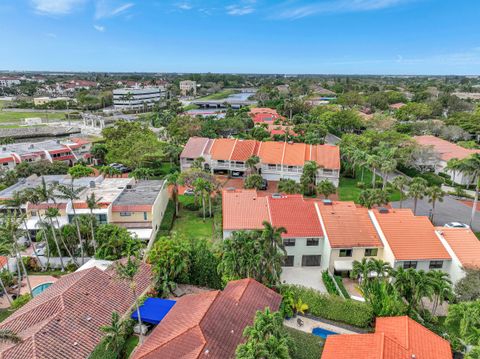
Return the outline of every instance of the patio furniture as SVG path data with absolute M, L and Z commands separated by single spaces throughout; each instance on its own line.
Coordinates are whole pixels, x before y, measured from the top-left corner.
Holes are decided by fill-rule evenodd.
M 304 324 L 303 320 L 301 318 L 297 318 L 297 325 L 300 327 L 302 327 Z

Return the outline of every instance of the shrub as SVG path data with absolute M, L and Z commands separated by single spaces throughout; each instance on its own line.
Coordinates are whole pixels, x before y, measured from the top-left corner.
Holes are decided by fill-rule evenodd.
M 364 189 L 366 188 L 366 184 L 363 182 L 357 182 L 356 187 L 360 189 Z
M 192 211 L 198 211 L 200 209 L 200 205 L 198 204 L 196 204 L 193 202 L 189 203 L 185 203 L 183 207 L 187 210 Z
M 328 293 L 334 295 L 339 295 L 338 291 L 333 280 L 330 276 L 327 270 L 326 270 L 322 272 L 322 276 L 323 282 L 326 288 Z
M 366 328 L 370 326 L 373 320 L 373 311 L 370 305 L 366 303 L 360 302 L 350 299 L 344 299 L 338 296 L 325 295 L 313 289 L 300 286 L 289 285 L 288 287 L 292 289 L 297 297 L 301 298 L 303 302 L 309 306 L 309 313 L 314 316 L 336 321 L 363 328 Z
M 165 233 L 165 231 L 168 235 L 168 232 L 172 229 L 175 217 L 175 203 L 171 200 L 169 200 L 162 220 L 161 224 L 159 228 L 159 232 Z
M 340 289 L 340 290 L 345 298 L 349 299 L 350 297 L 350 296 L 345 287 L 342 280 L 342 277 L 338 276 L 334 276 L 335 280 L 337 284 Z
M 16 298 L 12 303 L 11 308 L 16 310 L 20 308 L 30 301 L 32 297 L 31 296 L 29 293 L 27 293 Z
M 6 288 L 7 287 L 12 286 L 14 283 L 14 279 L 13 275 L 9 270 L 5 269 L 4 269 L 0 272 L 0 276 Z
M 36 258 L 32 257 L 24 256 L 26 257 L 22 257 L 22 260 L 27 270 L 27 271 L 36 272 L 40 271 L 41 268 Z

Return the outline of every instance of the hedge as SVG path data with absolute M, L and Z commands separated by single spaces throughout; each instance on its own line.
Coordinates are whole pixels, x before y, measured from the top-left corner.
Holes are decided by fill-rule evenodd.
M 339 295 L 339 293 L 332 278 L 330 276 L 328 272 L 326 270 L 322 272 L 322 279 L 324 284 L 326 288 L 328 293 L 334 295 Z
M 362 328 L 368 328 L 372 323 L 374 318 L 373 311 L 370 305 L 350 299 L 344 299 L 338 296 L 323 294 L 313 289 L 294 285 L 287 285 L 293 291 L 294 295 L 308 305 L 308 311 L 312 316 L 340 322 Z
M 175 217 L 175 203 L 171 200 L 169 200 L 159 229 L 160 232 L 168 232 L 172 229 Z
M 350 296 L 343 283 L 342 278 L 343 277 L 338 276 L 334 276 L 335 280 L 337 284 L 340 289 L 340 290 L 345 298 L 349 299 L 350 297 Z

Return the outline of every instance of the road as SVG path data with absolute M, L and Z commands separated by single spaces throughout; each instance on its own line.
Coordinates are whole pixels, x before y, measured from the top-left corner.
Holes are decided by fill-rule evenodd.
M 444 201 L 442 202 L 437 202 L 434 217 L 434 224 L 440 226 L 444 225 L 446 223 L 455 221 L 468 224 L 471 216 L 471 208 L 450 196 L 445 196 Z M 426 200 L 418 200 L 417 209 L 417 215 L 423 215 L 428 216 L 431 209 L 431 204 Z M 480 232 L 480 211 L 477 212 L 474 223 L 472 225 L 473 232 Z M 403 207 L 413 209 L 413 199 L 408 199 L 403 202 Z M 399 202 L 393 202 L 392 205 L 395 208 L 399 208 Z

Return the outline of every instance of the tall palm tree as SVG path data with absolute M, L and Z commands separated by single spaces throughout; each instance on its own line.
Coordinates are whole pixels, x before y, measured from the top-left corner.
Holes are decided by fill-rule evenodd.
M 400 192 L 400 208 L 403 208 L 403 201 L 405 198 L 405 191 L 407 188 L 410 182 L 410 180 L 406 177 L 402 175 L 394 178 L 392 182 L 393 186 Z
M 257 171 L 257 170 L 256 166 L 260 163 L 260 159 L 259 157 L 254 155 L 254 156 L 249 157 L 245 162 L 245 166 L 252 172 L 250 173 L 256 173 Z
M 372 188 L 375 188 L 376 186 L 376 177 L 377 169 L 380 167 L 381 163 L 380 157 L 374 154 L 373 155 L 369 155 L 366 162 L 369 167 L 371 168 L 372 172 Z
M 470 227 L 474 220 L 477 210 L 477 206 L 479 197 L 480 187 L 480 153 L 476 153 L 465 159 L 461 160 L 461 162 L 458 166 L 458 170 L 464 174 L 470 177 L 472 182 L 475 184 L 475 195 L 471 214 L 470 223 Z
M 262 283 L 268 283 L 272 286 L 276 285 L 280 283 L 280 279 L 282 260 L 286 255 L 286 251 L 283 243 L 282 234 L 288 233 L 284 227 L 275 227 L 265 220 L 262 224 L 264 228 L 261 233 L 261 237 L 263 244 L 264 253 L 263 260 L 267 270 L 265 274 L 266 280 Z
M 432 204 L 432 208 L 430 216 L 430 220 L 433 224 L 433 222 L 435 211 L 435 206 L 437 202 L 443 202 L 444 196 L 445 196 L 445 192 L 438 186 L 431 186 L 426 189 L 426 194 L 428 198 L 428 202 Z
M 438 305 L 442 305 L 445 300 L 453 298 L 454 294 L 452 288 L 452 283 L 450 279 L 448 274 L 442 271 L 438 270 L 433 270 L 426 273 L 432 280 L 433 294 L 434 294 L 432 311 L 432 315 L 435 316 Z
M 179 194 L 179 180 L 180 182 L 179 175 L 180 175 L 178 171 L 176 171 L 176 172 L 168 174 L 165 178 L 166 182 L 167 180 L 167 185 L 172 186 L 172 198 L 174 202 L 175 206 L 175 216 L 177 217 L 179 213 L 179 202 L 178 198 Z
M 361 261 L 354 260 L 356 261 L 353 262 L 352 270 L 349 276 L 353 279 L 357 279 L 362 282 L 367 281 L 371 272 L 371 266 L 368 259 L 364 257 Z
M 448 171 L 452 172 L 452 181 L 455 182 L 457 172 L 461 169 L 461 167 L 462 161 L 456 158 L 451 158 L 447 163 L 446 167 L 445 167 Z
M 94 213 L 93 214 L 94 209 L 100 208 L 99 207 L 99 203 L 102 199 L 102 197 L 101 197 L 97 199 L 94 192 L 93 191 L 89 197 L 88 195 L 86 200 L 87 206 L 90 211 L 90 226 L 94 251 L 96 254 L 96 246 L 95 233 L 94 224 L 96 219 Z
M 300 182 L 303 188 L 304 194 L 311 195 L 315 193 L 315 185 L 317 176 L 317 172 L 319 168 L 318 164 L 314 161 L 307 161 L 304 165 L 301 177 Z
M 414 199 L 414 214 L 416 214 L 418 200 L 423 198 L 425 195 L 427 187 L 428 182 L 424 179 L 420 177 L 415 177 L 412 181 L 409 187 L 408 196 Z
M 383 178 L 383 182 L 382 189 L 385 190 L 387 184 L 389 179 L 389 173 L 393 172 L 397 167 L 397 161 L 394 159 L 389 159 L 383 161 L 380 166 L 380 170 L 382 171 Z
M 57 188 L 59 192 L 58 197 L 69 200 L 71 204 L 74 217 L 73 218 L 73 222 L 75 223 L 77 231 L 77 236 L 79 241 L 82 261 L 82 266 L 85 262 L 84 242 L 81 234 L 79 221 L 76 212 L 75 208 L 74 201 L 78 199 L 80 194 L 84 189 L 84 187 L 74 188 L 73 183 L 69 186 L 63 185 L 59 185 Z
M 45 216 L 49 221 L 52 235 L 58 254 L 60 261 L 61 267 L 61 271 L 63 272 L 65 271 L 65 267 L 63 262 L 63 258 L 62 254 L 58 241 L 53 220 L 59 216 L 59 211 L 57 208 L 49 207 L 45 212 Z

